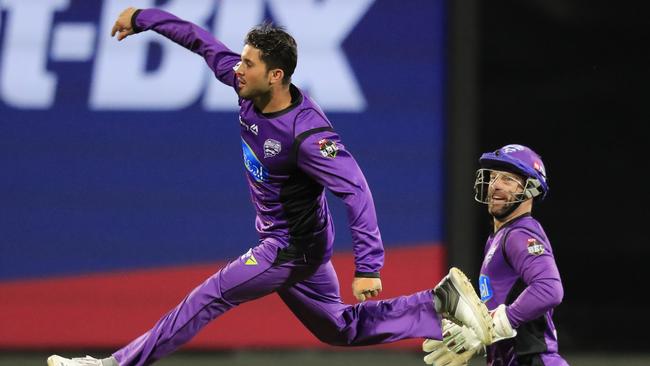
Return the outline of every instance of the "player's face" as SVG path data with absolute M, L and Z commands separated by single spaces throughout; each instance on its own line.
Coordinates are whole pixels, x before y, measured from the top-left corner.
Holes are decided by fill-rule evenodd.
M 498 216 L 510 208 L 514 202 L 518 200 L 516 195 L 522 193 L 524 190 L 523 180 L 520 176 L 504 171 L 490 171 L 490 181 L 488 189 L 488 209 L 491 215 Z
M 251 99 L 269 93 L 271 86 L 269 72 L 266 65 L 260 58 L 261 50 L 246 44 L 243 49 L 240 62 L 235 68 L 236 75 L 239 83 L 239 97 L 246 99 Z

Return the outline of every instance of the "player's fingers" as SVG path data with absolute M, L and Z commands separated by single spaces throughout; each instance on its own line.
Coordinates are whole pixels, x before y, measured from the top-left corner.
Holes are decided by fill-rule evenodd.
M 379 290 L 372 290 L 368 293 L 370 294 L 369 298 L 376 297 L 377 297 L 379 292 L 377 291 Z
M 115 36 L 116 32 L 117 33 L 119 29 L 117 22 L 115 22 L 114 26 L 112 28 L 111 33 L 111 37 Z
M 365 289 L 360 292 L 365 296 L 366 300 L 367 299 L 372 297 L 372 290 L 368 289 Z
M 430 355 L 434 365 L 439 366 L 445 366 L 454 364 L 454 354 L 453 354 L 443 347 L 440 347 L 432 352 Z
M 132 33 L 130 29 L 125 29 L 120 32 L 118 36 L 118 41 L 120 41 L 124 39 L 130 35 Z
M 364 293 L 359 293 L 355 295 L 358 301 L 361 302 L 365 301 L 366 297 Z
M 440 366 L 445 366 L 449 365 L 451 360 L 449 359 L 448 355 L 442 354 L 437 352 L 433 352 L 431 353 L 430 353 L 424 357 L 424 362 L 429 365 Z
M 459 354 L 465 352 L 466 350 L 465 345 L 461 343 L 454 341 L 455 342 L 447 343 L 446 344 L 447 348 L 448 348 L 455 353 Z
M 427 339 L 422 343 L 422 348 L 424 352 L 431 352 L 433 351 L 442 345 L 442 342 L 438 340 L 432 339 Z

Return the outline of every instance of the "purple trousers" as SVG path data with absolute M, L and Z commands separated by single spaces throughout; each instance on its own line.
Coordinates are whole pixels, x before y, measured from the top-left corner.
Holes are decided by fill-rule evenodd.
M 408 338 L 428 338 L 441 339 L 440 319 L 434 309 L 433 298 L 430 290 L 386 300 L 365 302 L 353 305 L 343 304 L 340 298 L 338 278 L 331 262 L 312 264 L 302 258 L 282 263 L 274 263 L 280 246 L 272 241 L 264 241 L 247 253 L 228 264 L 197 287 L 184 298 L 182 302 L 164 316 L 147 332 L 113 354 L 120 366 L 147 365 L 171 353 L 187 342 L 212 320 L 240 304 L 276 292 L 290 309 L 318 339 L 328 344 L 347 346 L 368 345 L 391 342 Z

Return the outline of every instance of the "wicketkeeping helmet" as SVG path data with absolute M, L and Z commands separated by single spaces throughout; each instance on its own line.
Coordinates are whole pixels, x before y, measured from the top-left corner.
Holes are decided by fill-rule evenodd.
M 495 151 L 482 154 L 479 160 L 481 168 L 507 171 L 513 173 L 520 175 L 526 179 L 524 186 L 524 194 L 526 198 L 534 198 L 540 200 L 544 199 L 549 190 L 545 167 L 539 155 L 529 148 L 525 146 L 516 144 L 511 144 L 502 147 Z

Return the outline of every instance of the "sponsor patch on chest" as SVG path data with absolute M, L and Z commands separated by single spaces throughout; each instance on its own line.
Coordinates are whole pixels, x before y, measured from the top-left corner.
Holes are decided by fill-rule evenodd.
M 493 295 L 493 289 L 492 289 L 489 277 L 481 274 L 479 278 L 479 289 L 481 300 L 484 303 L 491 299 Z
M 533 238 L 529 238 L 527 241 L 527 249 L 529 253 L 530 254 L 538 256 L 544 253 L 544 249 L 543 245 Z
M 268 170 L 260 161 L 255 154 L 252 148 L 242 139 L 242 145 L 244 165 L 246 169 L 252 178 L 257 182 L 264 182 L 268 180 L 269 174 Z

